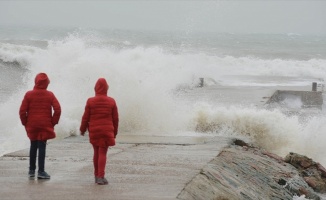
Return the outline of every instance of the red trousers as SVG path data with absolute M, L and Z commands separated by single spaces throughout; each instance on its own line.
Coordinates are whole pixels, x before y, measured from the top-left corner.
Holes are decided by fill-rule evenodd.
M 93 159 L 94 169 L 94 173 L 95 177 L 103 178 L 105 175 L 105 168 L 106 164 L 107 156 L 108 147 L 103 147 L 95 146 L 93 145 L 94 152 Z

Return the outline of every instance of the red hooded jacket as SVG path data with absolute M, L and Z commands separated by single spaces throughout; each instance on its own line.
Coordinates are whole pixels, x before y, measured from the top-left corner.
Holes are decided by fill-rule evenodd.
M 107 146 L 115 146 L 115 138 L 118 132 L 118 127 L 119 119 L 117 106 L 115 100 L 112 98 L 107 96 L 109 86 L 104 78 L 99 78 L 95 86 L 95 97 L 88 98 L 85 108 L 84 115 L 83 113 L 80 129 L 81 133 L 84 133 L 88 129 L 90 139 L 90 143 L 96 146 L 106 147 Z
M 47 90 L 48 85 L 50 82 L 46 74 L 44 73 L 39 73 L 35 78 L 35 85 L 33 90 L 29 91 L 25 94 L 24 98 L 20 107 L 19 113 L 21 122 L 25 127 L 28 136 L 31 141 L 38 140 L 44 141 L 50 139 L 52 139 L 56 137 L 54 130 L 54 127 L 59 121 L 61 113 L 61 109 L 60 105 L 58 101 L 53 93 Z

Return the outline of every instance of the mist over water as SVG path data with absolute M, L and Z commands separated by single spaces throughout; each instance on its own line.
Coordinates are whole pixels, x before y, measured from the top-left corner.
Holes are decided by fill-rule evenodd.
M 0 134 L 0 154 L 26 147 L 29 141 L 19 120 L 18 111 L 22 99 L 26 91 L 33 88 L 35 75 L 40 72 L 47 73 L 51 82 L 48 89 L 54 92 L 62 106 L 62 116 L 56 130 L 58 138 L 79 134 L 80 121 L 87 98 L 94 95 L 94 85 L 98 78 L 105 77 L 110 85 L 108 95 L 116 99 L 120 116 L 120 131 L 132 134 L 200 135 L 202 133 L 226 136 L 247 137 L 270 151 L 283 155 L 291 151 L 304 154 L 325 165 L 325 147 L 321 141 L 325 141 L 326 119 L 323 112 L 301 119 L 296 115 L 289 116 L 278 110 L 268 110 L 254 106 L 231 104 L 226 106 L 227 102 L 195 101 L 188 101 L 187 95 L 176 98 L 177 94 L 191 93 L 198 83 L 199 77 L 204 77 L 211 81 L 212 86 L 216 85 L 228 87 L 260 87 L 289 84 L 304 86 L 311 83 L 309 78 L 326 78 L 325 53 L 317 43 L 310 47 L 317 46 L 314 51 L 309 51 L 309 47 L 303 51 L 296 48 L 301 43 L 288 40 L 287 47 L 282 47 L 276 42 L 289 36 L 276 36 L 267 40 L 264 35 L 255 40 L 253 36 L 233 35 L 243 44 L 224 46 L 228 43 L 225 35 L 205 43 L 197 38 L 188 38 L 186 42 L 180 38 L 170 41 L 162 38 L 170 38 L 165 35 L 147 39 L 144 34 L 134 33 L 134 37 L 124 37 L 120 35 L 108 38 L 105 32 L 86 34 L 78 32 L 59 38 L 31 40 L 26 38 L 22 40 L 8 40 L 3 37 L 0 43 L 1 91 L 0 109 L 4 114 L 0 116 L 1 129 Z M 265 82 L 244 81 L 237 77 L 267 77 Z M 273 77 L 291 77 L 296 78 L 300 81 L 288 83 Z M 268 48 L 260 44 L 263 41 L 276 44 Z M 297 40 L 312 40 L 298 36 Z M 253 44 L 246 44 L 248 36 Z M 284 56 L 283 51 L 290 52 Z M 319 38 L 322 43 L 326 41 Z M 237 98 L 242 99 L 241 94 Z

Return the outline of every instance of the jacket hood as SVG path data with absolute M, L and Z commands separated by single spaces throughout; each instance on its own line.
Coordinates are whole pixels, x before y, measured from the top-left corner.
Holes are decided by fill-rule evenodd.
M 95 89 L 95 94 L 98 95 L 107 95 L 108 89 L 109 89 L 109 85 L 108 84 L 104 78 L 99 78 L 96 83 L 95 86 L 94 91 Z
M 36 75 L 35 80 L 35 84 L 34 88 L 41 89 L 47 89 L 48 85 L 49 85 L 50 81 L 48 77 L 45 73 L 40 73 Z

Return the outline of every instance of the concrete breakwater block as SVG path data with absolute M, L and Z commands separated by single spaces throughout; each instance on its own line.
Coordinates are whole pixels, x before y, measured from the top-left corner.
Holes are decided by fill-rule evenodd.
M 281 106 L 290 108 L 294 109 L 309 108 L 317 108 L 322 109 L 323 101 L 323 97 L 322 92 L 314 91 L 301 91 L 281 90 L 277 90 L 270 98 L 270 99 L 265 103 L 269 105 L 273 105 L 277 104 Z

